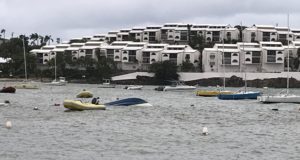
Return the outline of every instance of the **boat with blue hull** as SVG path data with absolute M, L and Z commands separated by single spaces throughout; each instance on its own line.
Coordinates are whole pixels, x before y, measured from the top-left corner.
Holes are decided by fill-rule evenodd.
M 259 97 L 261 93 L 259 92 L 254 92 L 248 91 L 250 92 L 241 92 L 230 94 L 219 94 L 218 97 L 219 99 L 224 100 L 234 100 L 249 99 L 257 99 L 258 95 Z
M 136 106 L 149 107 L 153 106 L 151 104 L 144 100 L 139 98 L 125 98 L 127 99 L 123 99 L 107 103 L 106 103 L 103 105 L 110 106 Z

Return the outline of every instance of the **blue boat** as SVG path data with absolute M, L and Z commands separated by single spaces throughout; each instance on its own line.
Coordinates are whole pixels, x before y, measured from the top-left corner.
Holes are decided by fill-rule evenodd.
M 232 94 L 219 94 L 218 97 L 219 99 L 224 100 L 233 100 L 248 99 L 258 99 L 256 98 L 262 94 L 259 92 L 254 92 L 248 91 L 250 92 L 240 92 Z

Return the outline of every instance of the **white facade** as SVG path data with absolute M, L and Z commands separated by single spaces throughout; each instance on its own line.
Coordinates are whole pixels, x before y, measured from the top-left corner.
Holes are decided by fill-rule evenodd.
M 212 48 L 205 48 L 202 54 L 202 60 L 204 72 L 284 72 L 284 66 L 285 52 L 287 52 L 286 47 L 283 46 L 281 42 L 261 42 L 259 43 L 248 43 L 226 44 L 217 44 Z M 297 50 L 290 48 L 291 52 L 292 54 Z

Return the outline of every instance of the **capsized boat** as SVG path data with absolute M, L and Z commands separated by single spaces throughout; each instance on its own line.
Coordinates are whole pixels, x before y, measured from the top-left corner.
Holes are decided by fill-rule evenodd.
M 125 89 L 130 90 L 140 90 L 144 87 L 141 85 L 128 85 L 130 86 L 125 86 L 124 90 Z
M 0 91 L 0 93 L 15 93 L 16 91 L 17 90 L 13 87 L 9 86 L 10 87 L 3 87 Z
M 232 94 L 235 92 L 229 91 L 215 90 L 198 90 L 197 92 L 196 90 L 196 95 L 198 96 L 211 97 L 218 96 L 220 94 Z
M 248 99 L 257 99 L 258 95 L 259 97 L 261 93 L 259 92 L 248 91 L 246 92 L 242 91 L 240 92 L 229 94 L 219 94 L 218 97 L 219 99 L 224 100 L 233 100 Z
M 132 106 L 147 107 L 152 107 L 152 105 L 146 101 L 142 99 L 138 98 L 125 98 L 127 99 L 123 99 L 107 103 L 104 104 L 107 106 Z
M 63 104 L 65 108 L 67 108 L 71 110 L 105 110 L 106 108 L 104 104 L 95 104 L 82 102 L 78 100 L 64 100 Z

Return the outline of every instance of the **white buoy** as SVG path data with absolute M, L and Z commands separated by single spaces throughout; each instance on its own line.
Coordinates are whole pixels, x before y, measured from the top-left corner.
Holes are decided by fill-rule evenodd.
M 12 125 L 11 121 L 7 121 L 6 124 L 6 128 L 9 129 L 13 126 Z
M 38 107 L 34 107 L 34 110 L 38 110 Z
M 202 134 L 203 135 L 208 135 L 208 131 L 207 127 L 203 127 Z

